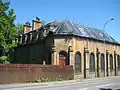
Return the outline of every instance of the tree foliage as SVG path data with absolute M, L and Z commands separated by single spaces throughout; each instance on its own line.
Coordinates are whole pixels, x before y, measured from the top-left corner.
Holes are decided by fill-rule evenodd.
M 15 13 L 14 15 L 14 10 L 9 8 L 9 6 L 10 2 L 4 2 L 1 0 L 0 1 L 0 50 L 3 51 L 4 55 L 8 56 L 9 49 L 15 46 L 15 44 L 13 43 L 15 40 L 15 38 L 17 34 L 17 30 L 15 26 L 14 22 L 16 18 Z
M 15 26 L 17 27 L 18 36 L 24 34 L 24 25 L 19 23 Z

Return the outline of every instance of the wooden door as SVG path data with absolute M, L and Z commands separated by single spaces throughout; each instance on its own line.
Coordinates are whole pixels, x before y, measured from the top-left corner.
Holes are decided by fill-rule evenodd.
M 64 66 L 66 65 L 66 59 L 63 55 L 63 57 L 59 57 L 59 65 Z

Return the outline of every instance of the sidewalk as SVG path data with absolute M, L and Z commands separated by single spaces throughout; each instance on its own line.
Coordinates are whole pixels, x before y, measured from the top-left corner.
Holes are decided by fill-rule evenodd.
M 0 84 L 0 89 L 4 89 L 13 88 L 24 87 L 28 87 L 41 86 L 45 87 L 46 86 L 59 85 L 63 85 L 64 84 L 65 85 L 74 84 L 78 82 L 81 83 L 86 83 L 98 80 L 102 80 L 114 78 L 116 77 L 116 78 L 120 77 L 120 76 L 114 76 L 110 77 L 105 77 L 99 78 L 89 79 L 75 80 L 59 81 L 48 82 L 34 83 L 20 83 L 6 84 Z

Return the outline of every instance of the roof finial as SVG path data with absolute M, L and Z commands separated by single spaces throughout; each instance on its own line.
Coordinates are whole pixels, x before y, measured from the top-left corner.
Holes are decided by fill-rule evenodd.
M 29 23 L 28 21 L 24 24 L 30 26 L 30 22 Z
M 41 19 L 39 17 L 35 17 L 37 18 L 35 19 L 39 21 Z

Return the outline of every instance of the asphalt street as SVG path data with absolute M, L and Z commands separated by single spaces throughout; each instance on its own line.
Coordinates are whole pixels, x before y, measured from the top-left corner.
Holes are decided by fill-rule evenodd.
M 94 79 L 78 80 L 79 81 L 74 80 L 68 81 L 52 82 L 44 83 L 36 83 L 20 84 L 0 84 L 0 90 L 120 90 L 120 76 L 115 76 L 111 77 Z

